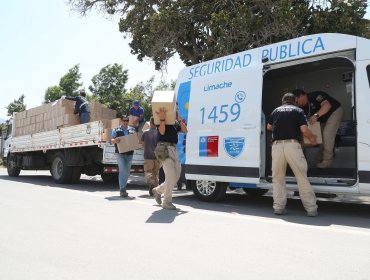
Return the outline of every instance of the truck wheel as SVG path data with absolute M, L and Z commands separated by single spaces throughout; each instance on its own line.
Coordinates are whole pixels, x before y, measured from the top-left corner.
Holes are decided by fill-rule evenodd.
M 226 194 L 227 184 L 223 182 L 210 181 L 206 180 L 195 180 L 197 181 L 192 181 L 192 188 L 194 193 L 200 200 L 210 202 L 214 202 L 219 201 L 224 199 Z
M 265 189 L 249 188 L 243 188 L 244 192 L 249 196 L 253 197 L 257 197 L 262 196 L 268 192 L 269 191 Z
M 16 165 L 16 157 L 12 155 L 8 155 L 7 162 L 7 172 L 10 177 L 18 177 L 21 169 Z
M 118 182 L 118 173 L 105 173 L 101 174 L 101 177 L 105 184 L 106 183 L 114 183 Z
M 73 166 L 72 169 L 72 173 L 70 178 L 69 183 L 73 184 L 77 184 L 80 180 L 81 174 L 81 167 L 77 166 Z
M 72 175 L 72 167 L 66 165 L 66 161 L 64 155 L 59 153 L 60 154 L 56 154 L 52 162 L 51 169 L 52 176 L 55 182 L 61 184 L 65 184 L 70 182 Z

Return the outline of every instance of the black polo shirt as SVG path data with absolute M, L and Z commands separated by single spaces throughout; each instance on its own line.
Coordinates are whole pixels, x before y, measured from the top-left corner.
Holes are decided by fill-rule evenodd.
M 273 110 L 273 111 L 269 117 L 268 123 L 273 126 L 272 135 L 272 141 L 278 140 L 295 139 L 301 142 L 302 134 L 300 130 L 300 126 L 307 125 L 307 122 L 303 110 L 295 105 L 291 105 L 287 104 L 288 105 L 283 105 Z
M 174 125 L 165 125 L 165 134 L 163 135 L 162 136 L 158 130 L 158 142 L 166 142 L 176 144 L 178 143 L 178 132 L 182 131 L 181 130 L 181 127 L 177 121 L 176 121 Z M 157 127 L 159 127 L 158 125 Z
M 341 106 L 340 102 L 339 102 L 335 99 L 326 93 L 322 91 L 316 91 L 308 94 L 308 104 L 303 108 L 307 116 L 310 117 L 320 110 L 321 106 L 321 103 L 326 100 L 331 104 L 331 108 L 327 113 L 322 116 L 319 117 L 318 121 L 321 122 L 326 122 L 330 116 L 337 108 Z

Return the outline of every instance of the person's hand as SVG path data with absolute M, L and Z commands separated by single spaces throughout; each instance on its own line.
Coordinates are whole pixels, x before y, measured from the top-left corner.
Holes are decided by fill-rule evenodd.
M 166 117 L 166 111 L 164 107 L 161 107 L 158 112 L 155 113 L 158 115 L 158 116 L 160 120 L 164 120 Z
M 120 139 L 118 138 L 113 138 L 112 141 L 112 143 L 119 143 L 120 141 Z
M 315 115 L 314 115 L 310 117 L 309 121 L 311 125 L 315 124 L 318 120 L 318 117 Z
M 317 136 L 313 134 L 311 134 L 311 135 L 308 139 L 310 143 L 310 144 L 314 145 L 318 145 L 317 140 Z

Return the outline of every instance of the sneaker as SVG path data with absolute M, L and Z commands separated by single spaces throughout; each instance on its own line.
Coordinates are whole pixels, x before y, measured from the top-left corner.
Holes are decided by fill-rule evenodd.
M 318 211 L 313 211 L 311 212 L 307 212 L 307 216 L 310 217 L 314 217 L 318 216 Z
M 126 190 L 122 190 L 121 192 L 120 190 L 120 196 L 123 197 L 128 197 L 128 194 Z
M 163 209 L 172 210 L 176 210 L 176 207 L 171 203 L 165 203 L 162 205 Z
M 154 198 L 159 205 L 163 204 L 162 203 L 161 194 L 159 194 L 157 190 L 155 189 L 157 188 L 153 188 L 153 190 L 152 190 Z
M 274 212 L 275 215 L 283 215 L 287 213 L 286 209 L 275 209 Z
M 330 160 L 322 160 L 324 161 L 320 162 L 317 164 L 316 165 L 317 168 L 327 168 L 331 166 L 332 161 Z

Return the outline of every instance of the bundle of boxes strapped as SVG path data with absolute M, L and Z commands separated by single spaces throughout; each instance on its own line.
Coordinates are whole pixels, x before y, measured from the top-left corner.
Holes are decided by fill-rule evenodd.
M 37 133 L 48 131 L 80 124 L 79 116 L 74 114 L 75 102 L 65 99 L 61 99 L 54 102 L 49 103 L 14 114 L 15 132 L 15 136 L 20 136 Z M 109 108 L 97 102 L 90 102 L 89 104 L 91 113 L 90 114 L 90 121 L 104 121 L 104 127 L 108 129 L 116 127 L 119 125 L 119 119 L 116 119 L 117 111 Z

